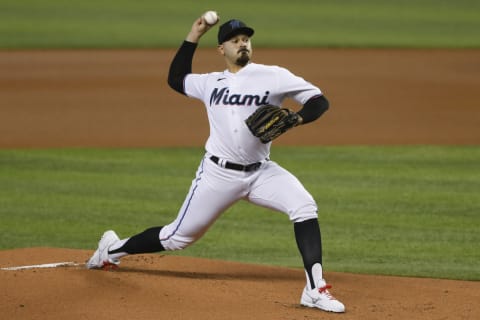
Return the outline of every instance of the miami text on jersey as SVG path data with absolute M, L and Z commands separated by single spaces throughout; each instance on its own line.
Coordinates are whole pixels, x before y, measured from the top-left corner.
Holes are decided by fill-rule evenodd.
M 212 92 L 210 98 L 210 106 L 215 105 L 229 105 L 248 106 L 255 105 L 257 106 L 269 104 L 268 99 L 270 92 L 267 90 L 263 96 L 258 95 L 246 94 L 235 94 L 229 95 L 229 91 L 227 87 L 225 87 L 220 89 L 215 87 Z

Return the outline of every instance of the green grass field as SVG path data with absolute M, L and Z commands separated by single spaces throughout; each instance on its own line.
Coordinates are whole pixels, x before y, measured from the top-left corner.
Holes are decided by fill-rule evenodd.
M 223 21 L 233 18 L 240 18 L 257 29 L 254 39 L 256 47 L 359 47 L 444 48 L 480 48 L 480 2 L 471 0 L 413 0 L 391 1 L 369 0 L 362 1 L 304 0 L 295 1 L 275 0 L 252 1 L 248 0 L 238 2 L 215 0 L 206 2 L 189 0 L 169 1 L 147 0 L 134 1 L 118 0 L 74 1 L 56 0 L 1 0 L 0 5 L 0 48 L 132 48 L 177 47 L 190 28 L 195 18 L 207 10 L 213 9 L 219 12 Z M 216 29 L 205 36 L 201 45 L 208 46 L 215 45 Z
M 480 148 L 475 146 L 419 146 L 365 147 L 359 146 L 319 147 L 273 147 L 272 158 L 297 175 L 318 202 L 326 268 L 334 271 L 480 280 L 478 244 L 480 240 Z M 69 149 L 47 150 L 0 150 L 0 249 L 42 246 L 93 249 L 104 229 L 113 228 L 124 238 L 151 226 L 167 224 L 174 218 L 187 192 L 203 153 L 200 148 L 161 148 L 157 149 Z M 295 267 L 301 267 L 291 224 L 283 214 L 240 202 L 226 212 L 200 241 L 183 251 L 175 254 Z

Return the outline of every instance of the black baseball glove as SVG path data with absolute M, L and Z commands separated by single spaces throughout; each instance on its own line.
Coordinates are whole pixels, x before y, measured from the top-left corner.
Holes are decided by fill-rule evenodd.
M 254 136 L 259 138 L 262 143 L 268 143 L 290 129 L 300 124 L 302 120 L 298 114 L 286 108 L 282 108 L 278 106 L 270 105 L 264 105 L 260 107 L 244 121 Z

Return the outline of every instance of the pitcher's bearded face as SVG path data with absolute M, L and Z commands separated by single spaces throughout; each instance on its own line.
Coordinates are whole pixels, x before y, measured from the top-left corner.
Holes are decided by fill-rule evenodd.
M 250 39 L 247 35 L 239 34 L 224 42 L 220 47 L 220 51 L 225 57 L 229 63 L 242 67 L 248 64 L 251 59 L 252 51 L 251 43 Z
M 241 48 L 239 51 L 240 56 L 237 58 L 236 63 L 238 65 L 243 67 L 244 66 L 250 61 L 250 51 L 246 48 Z

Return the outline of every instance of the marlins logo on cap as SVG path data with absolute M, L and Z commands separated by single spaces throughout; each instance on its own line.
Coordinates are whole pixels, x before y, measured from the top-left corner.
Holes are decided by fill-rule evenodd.
M 239 34 L 245 34 L 251 37 L 254 33 L 254 29 L 248 27 L 245 23 L 237 19 L 233 19 L 226 22 L 220 26 L 218 34 L 218 44 L 221 44 L 226 41 Z

